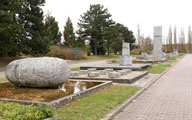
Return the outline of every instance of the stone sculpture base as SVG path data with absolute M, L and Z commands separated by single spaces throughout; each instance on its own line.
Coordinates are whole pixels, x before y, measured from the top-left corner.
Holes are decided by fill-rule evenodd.
M 132 56 L 129 56 L 125 55 L 127 56 L 123 55 L 125 56 L 120 56 L 120 66 L 131 66 L 132 64 Z

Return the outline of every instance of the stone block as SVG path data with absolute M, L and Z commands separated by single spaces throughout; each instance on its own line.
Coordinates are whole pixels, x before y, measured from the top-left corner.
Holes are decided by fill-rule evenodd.
M 143 52 L 142 51 L 141 56 L 143 59 L 148 59 L 149 55 L 145 52 Z
M 57 87 L 61 85 L 69 79 L 70 75 L 70 68 L 66 61 L 65 61 L 62 59 L 51 57 L 39 57 L 37 58 L 28 58 L 24 59 L 16 60 L 8 64 L 6 70 L 5 74 L 8 80 L 14 84 L 19 86 L 32 87 L 42 87 L 40 88 L 47 87 Z
M 122 75 L 118 72 L 114 72 L 116 71 L 112 72 L 109 72 L 108 76 L 111 78 L 118 78 Z
M 153 49 L 153 57 L 154 61 L 162 61 L 163 57 L 162 50 L 162 27 L 160 26 L 156 26 L 158 27 L 154 27 L 154 34 Z
M 120 56 L 120 66 L 128 66 L 132 65 L 132 56 Z
M 122 69 L 127 72 L 127 74 L 131 73 L 133 71 L 130 69 Z
M 123 43 L 122 52 L 122 56 L 126 55 L 130 56 L 130 47 L 129 43 Z
M 117 72 L 118 72 L 122 75 L 126 75 L 127 73 L 127 71 L 123 70 L 117 70 Z
M 76 76 L 80 76 L 82 74 L 78 71 L 71 71 L 70 75 L 74 77 Z
M 107 70 L 99 70 L 99 74 L 102 75 L 107 75 L 108 71 L 107 73 Z
M 88 77 L 99 77 L 99 72 L 97 71 L 93 71 L 88 73 Z
M 88 70 L 80 70 L 80 72 L 79 70 L 80 74 L 88 74 Z
M 115 70 L 111 69 L 104 69 L 108 72 L 113 72 Z
M 162 26 L 155 26 L 154 29 L 154 37 L 161 37 L 162 35 Z

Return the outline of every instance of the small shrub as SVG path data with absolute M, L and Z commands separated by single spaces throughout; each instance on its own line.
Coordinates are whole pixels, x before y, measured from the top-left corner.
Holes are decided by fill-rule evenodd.
M 75 56 L 72 52 L 72 50 L 75 48 L 65 48 L 61 46 L 52 46 L 50 51 L 47 55 L 50 57 L 58 57 L 63 59 L 74 60 L 75 58 Z M 87 53 L 86 51 L 79 49 L 79 54 L 78 52 L 77 57 L 78 61 L 80 59 L 87 59 L 88 58 Z
M 52 117 L 54 113 L 52 108 L 48 106 L 39 106 L 41 105 L 37 106 L 31 105 L 27 106 L 16 103 L 10 103 L 4 102 L 0 102 L 0 119 L 7 120 L 41 120 L 48 117 Z
M 132 50 L 131 53 L 132 54 L 136 55 L 140 55 L 141 52 L 140 51 L 138 48 L 136 48 Z

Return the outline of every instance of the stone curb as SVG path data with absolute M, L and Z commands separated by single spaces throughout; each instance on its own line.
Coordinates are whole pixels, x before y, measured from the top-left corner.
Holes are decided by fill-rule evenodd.
M 130 98 L 129 98 L 117 107 L 111 112 L 109 113 L 103 118 L 100 120 L 112 120 L 113 116 L 114 117 L 120 112 L 128 105 L 135 99 L 140 95 L 151 86 L 161 77 L 172 68 L 181 60 L 184 58 L 181 58 L 181 59 L 171 65 L 171 67 L 167 68 L 167 69 L 155 78 L 149 83 L 140 90 Z

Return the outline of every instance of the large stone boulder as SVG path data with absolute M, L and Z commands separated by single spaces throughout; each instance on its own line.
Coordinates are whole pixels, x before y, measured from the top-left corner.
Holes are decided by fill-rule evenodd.
M 5 74 L 8 80 L 14 84 L 16 85 L 30 87 L 42 87 L 40 88 L 47 87 L 56 87 L 63 84 L 65 82 L 69 79 L 70 75 L 70 68 L 68 64 L 63 60 L 58 58 L 48 57 L 41 57 L 37 58 L 28 58 L 24 59 L 16 60 L 8 64 L 6 70 Z

